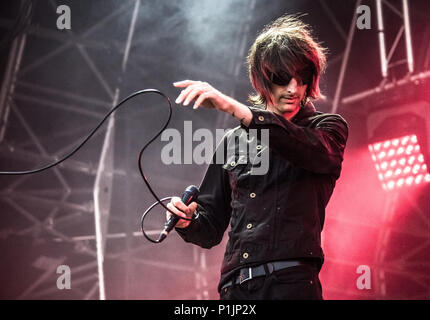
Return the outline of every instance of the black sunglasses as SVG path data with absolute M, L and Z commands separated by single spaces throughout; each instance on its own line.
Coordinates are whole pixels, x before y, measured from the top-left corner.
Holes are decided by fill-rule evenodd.
M 279 86 L 285 86 L 289 84 L 292 78 L 292 76 L 287 73 L 272 73 L 270 76 L 270 81 L 274 84 L 278 85 Z
M 285 72 L 279 72 L 275 73 L 271 73 L 270 80 L 273 83 L 280 86 L 284 86 L 288 85 L 293 77 L 289 74 Z M 312 69 L 310 68 L 307 68 L 300 70 L 297 73 L 298 78 L 299 77 L 302 82 L 303 85 L 307 85 L 311 84 L 313 75 Z

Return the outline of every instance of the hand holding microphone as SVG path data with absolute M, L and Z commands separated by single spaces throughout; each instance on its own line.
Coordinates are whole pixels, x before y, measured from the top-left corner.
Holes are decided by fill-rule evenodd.
M 197 208 L 197 203 L 194 201 L 197 197 L 199 192 L 198 188 L 192 185 L 187 188 L 183 194 L 182 199 L 178 197 L 173 197 L 169 203 L 167 204 L 167 208 L 171 210 L 176 214 L 181 217 L 191 219 L 194 213 Z M 173 215 L 168 211 L 166 211 L 166 215 L 167 221 L 162 232 L 161 233 L 158 240 L 160 242 L 166 238 L 168 234 L 174 227 L 183 228 L 187 227 L 191 221 L 181 219 Z

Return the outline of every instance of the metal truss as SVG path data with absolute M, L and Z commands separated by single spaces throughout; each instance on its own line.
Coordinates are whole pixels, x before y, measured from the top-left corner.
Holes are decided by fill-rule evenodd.
M 332 63 L 341 59 L 341 65 L 335 91 L 333 98 L 327 97 L 326 100 L 332 103 L 331 113 L 336 113 L 340 106 L 344 106 L 361 101 L 364 99 L 390 89 L 395 86 L 422 80 L 429 77 L 429 70 L 414 75 L 415 68 L 411 35 L 409 8 L 408 0 L 402 0 L 402 8 L 400 9 L 388 1 L 382 0 L 375 0 L 375 6 L 377 10 L 377 16 L 379 43 L 379 55 L 381 62 L 381 73 L 382 79 L 378 86 L 350 96 L 342 96 L 344 82 L 351 56 L 351 49 L 357 29 L 356 22 L 357 8 L 362 4 L 362 0 L 357 0 L 353 9 L 351 23 L 348 32 L 343 29 L 336 16 L 324 0 L 320 0 L 319 2 L 328 18 L 331 22 L 338 34 L 345 41 L 345 49 L 342 53 L 331 60 Z M 394 12 L 403 22 L 398 31 L 388 52 L 386 48 L 386 31 L 384 28 L 384 10 Z M 400 79 L 392 80 L 391 70 L 403 64 L 407 64 L 408 72 Z M 394 53 L 401 49 L 404 49 L 404 58 L 393 62 Z M 406 41 L 401 42 L 402 35 Z M 375 57 L 379 56 L 375 51 Z
M 422 203 L 417 203 L 417 199 L 412 199 L 405 189 L 386 194 L 384 211 L 377 214 L 383 215 L 383 222 L 376 239 L 372 269 L 373 289 L 370 293 L 365 290 L 344 289 L 328 286 L 324 289 L 329 292 L 362 299 L 428 299 L 430 290 L 430 279 L 428 255 L 422 253 L 429 251 L 430 239 L 429 234 L 430 218 Z M 362 4 L 361 0 L 357 0 L 353 8 L 351 24 L 348 31 L 344 30 L 334 14 L 327 5 L 325 1 L 321 0 L 320 3 L 339 35 L 345 41 L 345 50 L 342 54 L 341 65 L 333 99 L 327 98 L 332 104 L 331 112 L 336 113 L 341 107 L 346 108 L 370 98 L 377 100 L 386 92 L 408 86 L 418 87 L 425 84 L 430 76 L 430 71 L 415 72 L 415 68 L 411 38 L 409 7 L 407 0 L 402 0 L 400 9 L 388 1 L 382 0 L 375 0 L 377 15 L 379 42 L 379 53 L 375 51 L 375 57 L 380 57 L 381 63 L 381 80 L 378 86 L 349 96 L 342 96 L 345 76 L 348 72 L 348 66 L 351 56 L 351 50 L 357 28 L 356 23 L 356 9 Z M 387 53 L 383 14 L 387 10 L 393 12 L 403 23 L 400 27 Z M 418 231 L 415 227 L 410 230 L 398 225 L 393 218 L 397 213 L 400 202 L 404 205 L 405 200 L 410 206 L 410 219 L 423 227 Z M 373 229 L 376 227 L 364 222 L 349 221 L 345 218 L 335 217 L 327 217 L 328 220 L 335 220 L 342 223 L 355 225 L 359 228 Z M 357 267 L 356 262 L 328 258 L 327 262 L 348 268 Z M 407 70 L 403 76 L 399 78 L 392 75 L 392 70 L 396 67 L 407 64 Z M 382 111 L 363 106 L 360 111 L 350 111 L 353 113 L 370 115 L 374 112 Z M 415 294 L 404 292 L 394 284 L 403 282 L 404 286 L 416 289 Z M 404 55 L 400 60 L 393 61 L 394 53 L 403 49 Z M 400 244 L 408 248 L 402 252 L 396 252 L 397 256 L 392 252 Z M 426 132 L 427 141 L 430 137 L 429 127 Z M 400 197 L 403 190 L 406 194 Z M 428 118 L 426 112 L 422 116 Z M 403 35 L 405 42 L 401 41 Z
M 375 275 L 377 297 L 381 299 L 429 299 L 430 295 L 430 274 L 428 271 L 429 264 L 427 253 L 430 248 L 430 218 L 421 206 L 417 205 L 416 199 L 412 199 L 409 193 L 404 190 L 398 190 L 387 197 L 387 202 L 386 209 L 383 213 L 383 221 L 384 225 L 379 234 L 375 252 L 375 262 L 373 267 Z M 410 211 L 408 225 L 420 225 L 420 231 L 415 228 L 412 231 L 397 225 L 399 219 L 398 215 L 402 214 L 398 209 L 400 204 L 405 205 L 405 203 L 410 207 Z M 398 283 L 404 283 L 405 287 L 401 290 L 398 289 Z
M 350 225 L 364 233 L 369 232 L 368 237 L 372 237 L 375 244 L 372 253 L 373 257 L 370 262 L 366 260 L 371 272 L 371 290 L 360 290 L 356 288 L 356 281 L 359 275 L 355 273 L 358 266 L 362 263 L 359 258 L 352 260 L 327 257 L 326 262 L 333 268 L 340 268 L 351 272 L 347 274 L 338 274 L 339 278 L 343 275 L 344 289 L 329 283 L 324 287 L 324 292 L 344 297 L 341 299 L 428 299 L 430 290 L 430 279 L 428 254 L 430 247 L 430 218 L 421 205 L 409 194 L 410 190 L 396 190 L 387 193 L 381 211 L 376 212 L 381 218 L 377 225 L 372 224 L 365 221 L 358 222 L 347 218 L 333 217 L 328 217 L 326 221 L 335 221 L 345 226 Z M 423 187 L 419 193 L 423 197 L 429 188 Z M 405 222 L 413 228 L 404 227 Z M 407 217 L 401 217 L 407 213 Z M 350 250 L 358 249 L 355 247 Z
M 398 8 L 388 1 L 384 0 L 375 0 L 377 12 L 378 33 L 379 45 L 379 53 L 382 79 L 378 86 L 353 95 L 341 98 L 342 86 L 347 64 L 349 59 L 349 49 L 343 59 L 343 67 L 340 73 L 332 113 L 338 109 L 340 102 L 345 106 L 354 103 L 359 102 L 367 98 L 378 95 L 395 87 L 402 86 L 406 84 L 420 82 L 430 77 L 430 70 L 423 71 L 419 73 L 413 73 L 416 71 L 414 59 L 410 21 L 409 4 L 409 0 L 402 0 L 402 9 Z M 402 23 L 387 54 L 386 46 L 386 31 L 384 25 L 384 12 L 391 11 L 401 19 Z M 407 72 L 401 77 L 392 75 L 392 70 L 402 64 L 407 64 Z M 350 28 L 348 40 L 348 48 L 353 40 L 354 34 L 356 29 L 355 24 L 355 18 Z M 404 54 L 397 61 L 393 61 L 394 52 L 403 50 Z M 400 41 L 403 35 L 404 42 Z M 358 1 L 356 6 L 360 5 L 360 1 Z
M 104 43 L 86 40 L 91 35 L 122 15 L 126 15 L 132 8 L 138 7 L 139 1 L 128 1 L 92 25 L 86 32 L 79 36 L 70 30 L 60 36 L 60 32 L 41 28 L 31 29 L 13 42 L 2 92 L 2 154 L 5 160 L 36 164 L 53 162 L 71 150 L 77 143 L 76 135 L 86 135 L 94 124 L 94 120 L 100 120 L 106 111 L 119 100 L 119 87 L 115 90 L 95 62 L 97 58 L 88 53 L 88 49 L 103 48 Z M 76 255 L 88 256 L 91 261 L 80 265 L 73 265 L 73 294 L 67 298 L 95 299 L 98 292 L 100 298 L 104 298 L 102 263 L 105 251 L 99 250 L 106 239 L 110 198 L 112 194 L 111 181 L 113 176 L 126 176 L 135 181 L 137 176 L 113 168 L 112 164 L 113 154 L 111 149 L 109 153 L 103 151 L 112 148 L 114 121 L 112 117 L 106 129 L 102 155 L 98 164 L 93 161 L 70 159 L 52 170 L 55 177 L 42 182 L 38 180 L 39 185 L 33 190 L 27 186 L 39 178 L 32 176 L 22 176 L 3 186 L 1 192 L 1 198 L 15 214 L 20 214 L 29 224 L 23 228 L 7 229 L 7 236 L 17 235 L 21 236 L 32 235 L 37 243 L 47 236 L 49 242 L 72 244 L 73 252 L 67 252 L 59 258 L 41 256 L 36 262 L 36 266 L 44 272 L 16 298 L 55 298 L 60 292 L 53 281 L 58 264 L 77 264 L 74 260 Z M 61 79 L 53 86 L 41 85 L 37 81 L 25 80 L 27 75 L 37 72 L 38 68 L 50 67 L 51 60 L 59 57 L 72 48 L 76 48 L 80 56 L 104 92 L 100 97 L 91 96 L 87 97 L 79 93 L 68 92 L 61 88 Z M 40 136 L 35 132 L 31 118 L 20 106 L 30 104 L 34 105 L 32 112 L 37 113 L 39 108 L 49 108 L 54 117 L 65 111 L 79 117 L 81 126 L 58 131 L 53 135 Z M 59 43 L 45 54 L 32 60 L 24 59 L 25 67 L 20 66 L 25 50 L 26 39 L 33 36 L 39 38 L 55 39 Z M 8 126 L 17 125 L 11 121 L 18 122 L 27 136 L 16 137 L 7 135 Z M 96 242 L 80 237 L 79 232 L 86 232 L 98 230 L 102 237 Z M 70 182 L 70 174 L 82 174 L 85 178 L 76 186 Z M 46 207 L 49 213 L 44 217 L 39 217 L 36 210 L 28 209 L 32 206 L 36 208 Z M 124 72 L 131 38 L 126 43 L 122 67 Z M 58 144 L 58 137 L 70 142 L 72 136 L 72 141 L 66 145 Z M 48 146 L 58 146 L 54 151 L 47 151 Z M 122 49 L 116 42 L 118 58 Z M 57 4 L 50 0 L 49 4 L 54 10 Z M 84 229 L 82 223 L 93 227 Z M 37 264 L 40 259 L 44 259 L 44 264 Z M 8 21 L 2 21 L 3 25 L 9 25 Z M 103 130 L 94 136 L 102 136 Z M 49 283 L 51 288 L 44 288 Z M 100 197 L 100 189 L 104 193 Z M 95 146 L 94 154 L 98 153 Z
M 95 120 L 100 120 L 111 105 L 115 93 L 87 49 L 104 45 L 93 41 L 86 42 L 87 37 L 117 17 L 126 13 L 134 3 L 129 2 L 115 10 L 109 15 L 94 23 L 84 34 L 77 36 L 70 29 L 66 34 L 44 28 L 32 28 L 13 42 L 2 93 L 2 154 L 5 162 L 16 161 L 25 165 L 38 165 L 55 161 L 72 149 L 79 140 L 76 136 L 82 136 L 88 133 Z M 33 298 L 55 298 L 59 292 L 55 284 L 57 266 L 61 264 L 72 264 L 73 284 L 73 295 L 65 296 L 69 298 L 94 299 L 99 290 L 99 276 L 97 272 L 97 246 L 86 240 L 78 240 L 81 223 L 94 226 L 91 222 L 97 203 L 93 199 L 95 179 L 100 177 L 99 172 L 105 161 L 98 164 L 90 160 L 78 160 L 74 158 L 51 170 L 55 177 L 49 177 L 49 173 L 42 178 L 28 175 L 19 177 L 2 186 L 1 199 L 14 214 L 21 215 L 27 222 L 26 226 L 12 228 L 8 235 L 26 236 L 31 235 L 36 243 L 40 241 L 72 244 L 72 251 L 63 253 L 58 259 L 54 250 L 40 256 L 33 264 L 43 273 L 16 298 L 22 299 Z M 49 68 L 51 60 L 59 57 L 72 48 L 76 48 L 82 59 L 104 90 L 104 94 L 97 97 L 86 97 L 79 93 L 68 92 L 61 88 L 63 79 L 57 79 L 56 86 L 48 86 L 33 80 L 26 80 L 28 75 L 37 73 L 38 68 Z M 78 117 L 82 125 L 44 136 L 35 132 L 31 114 L 36 113 L 46 108 L 55 117 L 66 111 Z M 52 46 L 50 51 L 31 60 L 24 55 L 29 44 L 29 37 L 33 42 L 37 39 L 55 39 L 59 45 Z M 106 176 L 125 175 L 125 172 L 111 168 L 103 172 Z M 81 174 L 84 182 L 74 185 L 70 180 L 70 175 Z M 57 5 L 53 0 L 41 6 L 43 10 L 55 10 Z M 78 266 L 74 260 L 75 256 L 87 255 L 87 262 Z M 48 214 L 42 215 L 32 208 L 46 208 Z M 58 143 L 58 137 L 70 142 L 64 145 Z M 26 187 L 37 181 L 38 186 L 33 189 Z M 27 134 L 16 137 L 14 133 L 23 131 Z M 109 137 L 112 122 L 104 136 Z M 46 146 L 56 146 L 55 150 L 48 150 Z M 30 113 L 26 108 L 30 105 L 34 108 Z M 18 132 L 13 129 L 18 123 L 20 127 Z M 2 21 L 2 25 L 10 25 L 9 21 Z M 101 130 L 95 136 L 103 136 Z M 8 127 L 12 134 L 8 136 Z M 86 231 L 92 228 L 81 228 Z M 113 192 L 109 189 L 108 196 Z
M 0 231 L 3 241 L 14 241 L 15 237 L 29 237 L 38 252 L 38 257 L 27 257 L 33 272 L 23 280 L 21 292 L 8 298 L 31 299 L 107 299 L 111 298 L 134 299 L 141 297 L 133 289 L 140 276 L 148 287 L 142 291 L 150 291 L 150 269 L 158 269 L 167 274 L 183 273 L 194 279 L 193 289 L 175 296 L 181 299 L 209 299 L 216 285 L 207 276 L 207 272 L 214 273 L 213 267 L 207 265 L 206 250 L 189 246 L 188 264 L 176 263 L 171 258 L 154 254 L 157 249 L 145 242 L 137 226 L 138 217 L 132 213 L 135 206 L 128 203 L 136 200 L 131 195 L 138 184 L 142 185 L 139 173 L 128 169 L 136 163 L 127 161 L 125 166 L 118 165 L 116 148 L 121 134 L 133 139 L 124 127 L 118 127 L 113 116 L 81 152 L 49 171 L 35 176 L 1 177 L 0 202 L 2 214 Z M 72 150 L 113 105 L 117 103 L 122 92 L 127 90 L 125 81 L 127 69 L 145 73 L 145 66 L 156 64 L 157 60 L 148 55 L 132 54 L 144 42 L 146 34 L 135 33 L 139 23 L 140 0 L 129 0 L 118 5 L 106 4 L 112 8 L 110 12 L 93 20 L 87 29 L 78 34 L 73 29 L 60 32 L 54 28 L 38 25 L 35 19 L 24 34 L 14 40 L 10 51 L 8 66 L 0 95 L 0 147 L 2 168 L 9 166 L 17 170 L 53 162 Z M 67 74 L 43 74 L 41 70 L 53 68 L 60 59 L 71 59 L 70 51 L 81 61 L 80 68 L 85 69 L 87 78 L 75 89 L 66 89 L 68 81 L 79 70 L 69 70 Z M 229 69 L 232 76 L 237 77 L 245 54 L 244 48 L 249 30 L 255 1 L 250 1 L 249 16 L 237 34 L 238 55 L 232 58 Z M 119 19 L 128 19 L 129 30 L 124 39 L 112 38 L 108 43 L 95 35 Z M 78 125 L 57 127 L 54 134 L 40 125 L 41 119 L 33 116 L 40 112 L 50 119 L 64 119 L 65 113 Z M 72 291 L 60 290 L 56 287 L 57 267 L 63 264 L 70 265 L 72 273 Z M 154 184 L 160 190 L 171 192 L 182 186 L 183 178 L 158 176 Z M 101 65 L 96 54 L 102 51 L 109 52 L 112 56 L 109 67 Z M 115 275 L 122 279 L 122 291 L 112 294 L 112 279 Z M 122 214 L 111 205 L 121 197 L 115 194 L 123 185 Z M 44 10 L 55 11 L 58 3 L 53 0 L 37 4 Z M 31 54 L 39 40 L 46 44 L 39 55 Z M 95 93 L 85 94 L 81 90 L 90 85 L 98 88 Z M 211 76 L 221 81 L 226 76 L 213 69 Z M 13 25 L 10 20 L 0 20 L 0 27 L 7 28 Z M 194 68 L 194 74 L 206 75 L 206 71 L 191 66 L 186 69 Z M 118 66 L 108 76 L 106 71 L 112 65 Z M 145 114 L 153 114 L 154 108 L 148 108 Z M 223 125 L 223 120 L 218 119 L 217 125 Z M 7 217 L 14 216 L 12 223 Z M 129 151 L 131 142 L 126 142 Z

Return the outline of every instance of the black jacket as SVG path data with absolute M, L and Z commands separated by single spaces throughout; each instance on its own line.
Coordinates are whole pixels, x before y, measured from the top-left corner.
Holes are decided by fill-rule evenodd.
M 348 134 L 347 122 L 338 114 L 326 114 L 316 111 L 313 104 L 309 102 L 289 121 L 278 115 L 257 107 L 249 107 L 253 114 L 253 118 L 248 128 L 242 125 L 228 132 L 218 146 L 212 162 L 209 166 L 200 187 L 199 204 L 199 217 L 191 222 L 187 228 L 176 229 L 185 242 L 191 242 L 205 248 L 209 248 L 220 243 L 231 219 L 231 227 L 221 271 L 222 275 L 220 284 L 225 280 L 226 276 L 236 269 L 272 261 L 295 258 L 316 258 L 320 269 L 325 258 L 321 246 L 321 232 L 324 224 L 325 210 L 341 171 L 344 150 Z M 259 144 L 261 139 L 257 139 L 260 152 L 269 152 L 269 163 L 268 172 L 263 175 L 253 175 L 250 171 L 253 166 L 253 160 L 245 157 L 234 142 L 235 136 L 255 148 L 255 142 L 249 134 L 253 129 L 268 129 L 269 137 L 269 147 Z M 224 150 L 224 164 L 215 161 L 217 152 Z

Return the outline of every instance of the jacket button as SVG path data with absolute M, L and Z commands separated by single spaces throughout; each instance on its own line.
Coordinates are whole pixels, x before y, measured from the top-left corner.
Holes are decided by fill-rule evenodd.
M 229 164 L 234 167 L 235 165 L 236 167 L 236 162 L 234 161 L 233 161 Z
M 250 193 L 250 198 L 255 198 L 256 196 L 256 194 L 254 193 Z
M 248 224 L 247 225 L 247 229 L 251 229 L 253 225 L 250 223 Z
M 249 255 L 246 251 L 245 254 L 244 252 L 242 256 L 245 260 L 246 259 L 250 256 Z
M 263 116 L 259 116 L 258 119 L 258 120 L 262 122 L 263 120 L 264 122 L 264 117 Z

